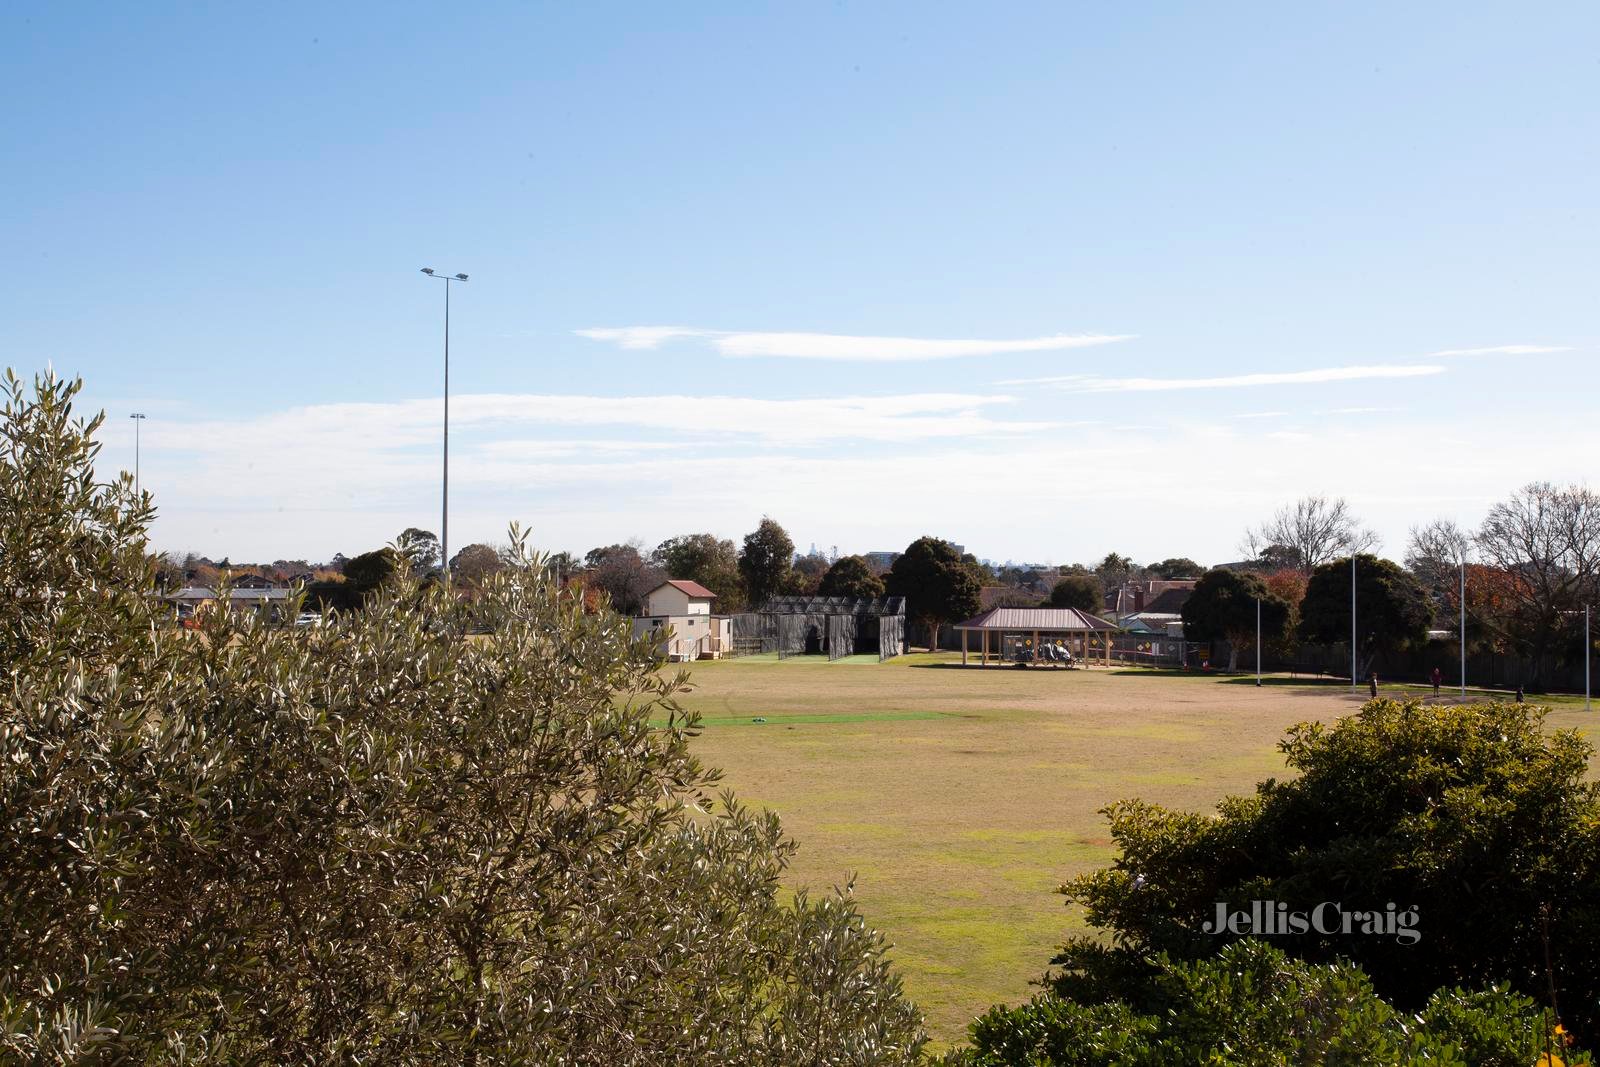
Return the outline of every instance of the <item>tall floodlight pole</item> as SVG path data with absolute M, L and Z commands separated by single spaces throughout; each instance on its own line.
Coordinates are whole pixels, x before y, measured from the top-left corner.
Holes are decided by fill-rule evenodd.
M 1256 683 L 1258 687 L 1262 685 L 1261 653 L 1262 649 L 1261 610 L 1261 599 L 1257 596 L 1256 601 Z
M 1585 613 L 1584 643 L 1585 659 L 1585 712 L 1592 711 L 1591 700 L 1591 674 L 1592 646 L 1590 626 L 1591 616 L 1591 605 L 1585 604 Z
M 1459 642 L 1460 664 L 1460 696 L 1462 703 L 1466 702 L 1466 671 L 1467 667 L 1466 636 L 1465 630 L 1466 622 L 1465 599 L 1465 559 L 1463 555 L 1458 561 L 1459 565 Z
M 448 444 L 449 382 L 450 288 L 453 281 L 466 282 L 469 276 L 463 273 L 451 275 L 437 273 L 433 268 L 421 268 L 421 272 L 430 277 L 443 280 L 445 284 L 444 319 L 444 364 L 443 431 L 441 529 L 440 535 L 442 580 L 447 591 L 450 583 L 448 543 L 448 487 L 449 457 Z
M 1351 564 L 1351 686 L 1353 693 L 1357 688 L 1357 613 L 1356 590 L 1356 554 L 1352 549 Z
M 140 425 L 146 418 L 145 413 L 132 413 L 128 417 L 135 422 L 135 464 L 136 496 L 141 495 L 140 467 Z

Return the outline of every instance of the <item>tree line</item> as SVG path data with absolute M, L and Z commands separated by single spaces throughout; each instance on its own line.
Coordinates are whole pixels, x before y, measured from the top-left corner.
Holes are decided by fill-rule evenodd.
M 1227 640 L 1231 650 L 1229 669 L 1237 669 L 1237 652 L 1256 640 L 1258 601 L 1262 638 L 1282 652 L 1294 640 L 1326 644 L 1350 643 L 1352 570 L 1355 583 L 1358 673 L 1364 677 L 1378 659 L 1425 645 L 1431 626 L 1457 631 L 1464 610 L 1466 651 L 1515 656 L 1526 664 L 1526 686 L 1538 690 L 1553 664 L 1580 661 L 1584 655 L 1584 609 L 1600 600 L 1600 496 L 1584 486 L 1533 482 L 1491 506 L 1479 528 L 1470 532 L 1443 518 L 1411 529 L 1402 564 L 1372 554 L 1378 539 L 1359 524 L 1345 501 L 1311 496 L 1284 508 L 1245 537 L 1253 556 L 1235 567 L 1211 569 L 1202 577 L 1182 611 L 1186 638 Z
M 557 581 L 596 608 L 603 604 L 627 615 L 641 611 L 645 594 L 668 578 L 694 580 L 717 594 L 720 613 L 753 610 L 775 595 L 902 596 L 921 637 L 933 648 L 943 627 L 979 612 L 981 588 L 1000 587 L 990 605 L 1069 607 L 1096 614 L 1107 610 L 1107 595 L 1131 581 L 1194 578 L 1199 582 L 1182 611 L 1187 639 L 1228 641 L 1230 670 L 1238 668 L 1237 652 L 1254 644 L 1259 599 L 1262 636 L 1274 657 L 1291 656 L 1296 642 L 1348 643 L 1350 558 L 1355 557 L 1358 604 L 1358 668 L 1364 676 L 1377 661 L 1423 645 L 1433 624 L 1455 630 L 1464 602 L 1468 651 L 1519 657 L 1527 666 L 1529 687 L 1537 689 L 1551 665 L 1582 658 L 1582 609 L 1600 599 L 1600 497 L 1586 487 L 1537 482 L 1494 504 L 1476 531 L 1442 518 L 1412 529 L 1401 564 L 1374 555 L 1377 539 L 1343 499 L 1309 496 L 1286 506 L 1244 534 L 1240 561 L 1209 568 L 1184 555 L 1144 564 L 1113 551 L 1094 564 L 1049 568 L 990 565 L 939 537 L 921 536 L 885 566 L 858 555 L 799 554 L 783 525 L 766 515 L 740 543 L 705 532 L 672 536 L 650 549 L 635 541 L 596 547 L 580 556 L 555 552 L 545 563 Z M 342 609 L 357 608 L 372 591 L 401 574 L 434 581 L 441 571 L 438 539 L 430 530 L 403 530 L 391 545 L 317 566 L 299 560 L 239 568 L 194 555 L 154 558 L 162 584 L 210 584 L 248 572 L 307 580 L 311 603 Z M 509 546 L 474 543 L 461 548 L 450 560 L 451 581 L 466 595 L 514 562 Z

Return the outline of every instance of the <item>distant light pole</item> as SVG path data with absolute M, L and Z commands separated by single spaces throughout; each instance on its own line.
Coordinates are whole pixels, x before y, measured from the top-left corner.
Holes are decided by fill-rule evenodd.
M 1585 708 L 1586 712 L 1592 711 L 1591 698 L 1591 679 L 1592 643 L 1590 627 L 1591 615 L 1591 605 L 1585 604 L 1585 613 L 1584 641 L 1585 663 Z
M 141 495 L 140 468 L 140 425 L 146 418 L 145 413 L 133 413 L 128 416 L 135 422 L 135 462 L 136 496 Z
M 1459 557 L 1459 643 L 1460 665 L 1460 698 L 1462 703 L 1466 703 L 1466 679 L 1467 673 L 1465 590 L 1465 558 L 1464 554 Z
M 1351 562 L 1351 686 L 1353 693 L 1357 688 L 1357 623 L 1356 572 L 1356 553 L 1352 549 Z
M 1259 688 L 1262 684 L 1261 652 L 1262 648 L 1261 609 L 1261 598 L 1257 595 L 1256 600 L 1256 684 Z
M 441 534 L 440 538 L 442 575 L 444 586 L 448 591 L 450 580 L 448 542 L 448 475 L 449 469 L 448 436 L 449 386 L 449 339 L 450 283 L 454 281 L 466 282 L 469 276 L 463 273 L 452 275 L 436 273 L 433 268 L 425 267 L 420 270 L 427 276 L 445 281 L 444 324 L 444 398 L 443 421 L 443 461 Z

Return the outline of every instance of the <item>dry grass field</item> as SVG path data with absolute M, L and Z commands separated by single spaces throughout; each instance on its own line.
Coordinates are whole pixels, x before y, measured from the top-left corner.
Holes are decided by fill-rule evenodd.
M 755 658 L 694 665 L 688 705 L 700 711 L 706 727 L 695 745 L 744 801 L 776 810 L 801 846 L 791 883 L 825 889 L 855 876 L 857 896 L 869 920 L 889 936 L 910 993 L 926 1011 L 931 1034 L 942 1043 L 959 1039 L 970 1019 L 994 1002 L 1024 1000 L 1064 934 L 1079 922 L 1053 890 L 1064 879 L 1110 862 L 1114 854 L 1099 807 L 1132 795 L 1172 806 L 1206 810 L 1225 794 L 1249 791 L 1259 779 L 1284 773 L 1276 742 L 1295 721 L 1336 718 L 1359 709 L 1361 699 L 1342 686 L 1275 678 L 1259 689 L 1252 680 L 1131 670 L 961 669 L 949 654 L 908 656 L 894 661 Z M 1586 728 L 1581 701 L 1558 701 L 1550 725 Z

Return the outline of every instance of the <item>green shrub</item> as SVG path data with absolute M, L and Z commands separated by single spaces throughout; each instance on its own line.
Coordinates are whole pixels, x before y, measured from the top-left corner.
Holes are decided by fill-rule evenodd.
M 1499 987 L 1469 995 L 1458 990 L 1436 994 L 1416 1017 L 1404 1015 L 1375 994 L 1368 976 L 1349 963 L 1313 964 L 1294 959 L 1259 940 L 1235 941 L 1212 959 L 1185 963 L 1162 956 L 1153 961 L 1146 991 L 1151 1006 L 1142 1012 L 1120 1002 L 1084 1006 L 1048 992 L 1017 1008 L 994 1008 L 971 1026 L 971 1047 L 947 1057 L 949 1067 L 1171 1067 L 1203 1064 L 1235 1067 L 1380 1067 L 1417 1064 L 1527 1067 L 1552 1045 L 1553 1037 L 1544 1015 L 1532 1001 Z M 1589 1064 L 1588 1056 L 1569 1051 L 1563 1056 L 1568 1064 Z
M 301 629 L 269 629 L 250 613 L 208 612 L 196 632 L 160 626 L 143 535 L 152 510 L 133 496 L 130 479 L 95 481 L 93 430 L 70 416 L 76 386 L 42 378 L 31 400 L 9 375 L 0 481 L 0 651 L 12 672 L 0 719 L 0 1063 L 895 1063 L 913 1060 L 922 1041 L 920 1020 L 846 894 L 781 902 L 777 889 L 792 849 L 773 816 L 742 809 L 688 751 L 697 723 L 674 700 L 683 685 L 615 614 L 586 614 L 519 545 L 520 566 L 486 578 L 476 599 L 460 602 L 401 573 L 369 594 L 366 609 Z
M 1176 959 L 1205 959 L 1235 937 L 1205 932 L 1220 903 L 1245 910 L 1252 901 L 1280 902 L 1302 913 L 1330 900 L 1349 910 L 1417 909 L 1417 943 L 1357 932 L 1274 936 L 1274 944 L 1309 962 L 1350 958 L 1370 976 L 1377 990 L 1403 1011 L 1419 1011 L 1436 988 L 1505 982 L 1549 1008 L 1552 988 L 1564 1022 L 1592 1046 L 1600 1019 L 1600 801 L 1585 777 L 1590 748 L 1575 732 L 1545 732 L 1540 710 L 1524 705 L 1433 707 L 1379 700 L 1333 726 L 1296 726 L 1281 746 L 1298 778 L 1261 783 L 1253 797 L 1226 799 L 1213 818 L 1129 800 L 1107 809 L 1122 856 L 1113 867 L 1076 879 L 1062 890 L 1113 938 L 1110 948 L 1086 937 L 1070 941 L 1057 959 L 1056 992 L 1087 1003 L 1138 997 L 1147 984 L 1150 957 L 1164 952 Z

